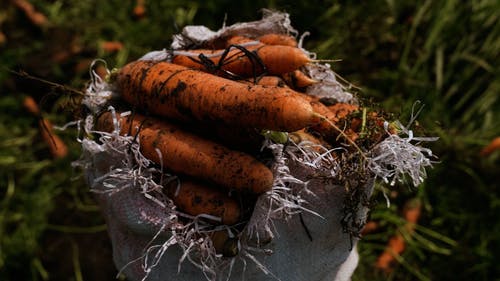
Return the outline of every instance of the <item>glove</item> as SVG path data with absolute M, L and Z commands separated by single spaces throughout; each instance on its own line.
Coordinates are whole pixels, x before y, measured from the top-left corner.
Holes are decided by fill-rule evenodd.
M 132 181 L 141 181 L 136 178 L 127 178 L 134 169 L 126 149 L 131 144 L 112 135 L 104 136 L 108 139 L 100 144 L 88 139 L 83 139 L 84 156 L 82 160 L 87 181 L 92 191 L 96 192 L 97 198 L 107 223 L 113 249 L 113 257 L 116 267 L 130 280 L 282 280 L 298 281 L 349 280 L 358 262 L 355 233 L 365 224 L 367 209 L 360 198 L 369 198 L 373 188 L 373 181 L 368 181 L 351 190 L 319 178 L 306 181 L 313 171 L 302 163 L 300 159 L 286 158 L 288 151 L 283 145 L 274 145 L 274 151 L 281 154 L 279 159 L 286 159 L 289 171 L 281 172 L 293 175 L 294 179 L 285 185 L 295 187 L 284 191 L 294 195 L 288 199 L 303 203 L 284 216 L 273 207 L 278 191 L 264 193 L 258 198 L 254 211 L 243 232 L 236 240 L 237 254 L 231 257 L 220 255 L 211 256 L 202 251 L 189 251 L 190 249 L 210 245 L 191 233 L 196 232 L 196 227 L 184 228 L 179 218 L 165 210 L 172 206 L 162 206 L 154 196 L 157 186 L 148 183 L 128 184 Z M 147 170 L 142 172 L 142 180 L 149 178 Z
M 392 127 L 374 114 L 364 112 L 363 121 L 367 121 L 375 130 L 363 151 L 353 140 L 357 134 L 349 131 L 360 129 L 361 120 L 352 120 L 340 139 L 348 145 L 335 145 L 336 149 L 319 151 L 308 140 L 298 142 L 288 137 L 284 143 L 267 135 L 264 147 L 273 153 L 272 169 L 274 182 L 272 189 L 258 195 L 249 217 L 235 225 L 213 224 L 214 216 L 206 213 L 184 214 L 173 201 L 172 195 L 162 190 L 172 177 L 156 167 L 140 153 L 138 141 L 142 138 L 120 134 L 116 124 L 113 132 L 94 132 L 93 120 L 112 97 L 119 95 L 111 84 L 103 83 L 97 79 L 87 90 L 88 94 L 82 102 L 94 114 L 88 116 L 84 126 L 88 135 L 97 135 L 97 140 L 89 137 L 81 139 L 83 151 L 82 159 L 75 164 L 83 168 L 89 187 L 96 195 L 107 223 L 113 249 L 113 257 L 116 267 L 130 280 L 279 280 L 296 281 L 349 280 L 358 262 L 356 248 L 357 238 L 366 221 L 367 201 L 371 195 L 375 177 L 391 183 L 402 180 L 407 173 L 417 186 L 425 177 L 425 167 L 431 164 L 427 156 L 432 156 L 431 150 L 410 144 L 410 141 L 431 141 L 427 138 L 414 138 L 412 132 L 396 122 Z M 261 21 L 238 24 L 213 32 L 199 27 L 185 28 L 181 36 L 176 36 L 171 46 L 175 49 L 188 43 L 210 42 L 236 34 L 260 35 L 282 30 L 289 31 L 280 33 L 296 33 L 290 26 L 288 15 L 271 13 Z M 356 105 L 356 99 L 337 82 L 335 73 L 326 65 L 315 64 L 304 66 L 310 76 L 319 82 L 307 88 L 307 94 L 316 98 Z M 157 61 L 169 60 L 168 51 L 149 52 L 140 60 Z M 330 112 L 339 120 L 351 111 L 338 109 L 336 113 Z M 335 143 L 340 129 L 331 124 L 328 129 L 333 129 Z M 218 166 L 211 167 L 219 167 L 219 176 L 231 174 Z M 343 150 L 340 156 L 336 157 L 333 150 Z M 155 154 L 149 150 L 153 157 L 162 158 L 162 153 Z M 408 138 L 400 138 L 399 133 L 407 134 Z M 186 164 L 180 173 L 187 173 Z M 193 167 L 198 164 L 185 161 Z M 150 143 L 159 140 L 149 138 Z M 363 157 L 361 165 L 359 156 Z

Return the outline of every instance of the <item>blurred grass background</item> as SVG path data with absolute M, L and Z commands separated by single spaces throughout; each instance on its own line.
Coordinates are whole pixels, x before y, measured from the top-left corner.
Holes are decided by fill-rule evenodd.
M 22 107 L 23 98 L 29 94 L 40 103 L 44 116 L 59 126 L 73 120 L 74 103 L 62 90 L 11 74 L 7 69 L 18 70 L 77 89 L 83 89 L 89 78 L 88 65 L 95 58 L 104 58 L 110 67 L 119 67 L 149 51 L 167 47 L 174 33 L 187 24 L 202 24 L 214 29 L 220 28 L 226 16 L 227 24 L 260 19 L 260 8 L 272 8 L 289 12 L 293 26 L 301 32 L 309 31 L 311 35 L 305 38 L 305 48 L 318 53 L 318 58 L 342 59 L 333 65 L 335 71 L 363 90 L 359 94 L 379 104 L 387 111 L 396 113 L 404 124 L 409 119 L 413 104 L 419 99 L 425 106 L 418 118 L 417 129 L 427 135 L 441 138 L 430 146 L 439 159 L 425 183 L 416 189 L 401 185 L 390 188 L 391 207 L 387 207 L 379 188 L 375 194 L 370 220 L 377 223 L 377 229 L 365 235 L 360 244 L 361 262 L 352 280 L 500 280 L 500 219 L 500 151 L 481 157 L 479 151 L 500 133 L 500 2 L 496 0 L 397 1 L 393 0 L 355 1 L 233 1 L 223 0 L 193 1 L 145 1 L 145 17 L 137 18 L 133 12 L 137 1 L 53 1 L 31 0 L 35 10 L 47 17 L 44 24 L 34 22 L 11 0 L 0 2 L 0 280 L 113 280 L 116 275 L 105 226 L 92 196 L 71 164 L 79 155 L 76 130 L 57 131 L 69 147 L 69 153 L 64 159 L 53 159 L 41 138 L 36 119 Z M 389 273 L 376 270 L 374 264 L 394 233 L 402 233 L 407 246 Z M 402 214 L 404 203 L 413 200 L 422 203 L 421 216 L 414 232 L 405 231 Z M 118 41 L 123 45 L 115 50 L 107 50 L 102 42 Z

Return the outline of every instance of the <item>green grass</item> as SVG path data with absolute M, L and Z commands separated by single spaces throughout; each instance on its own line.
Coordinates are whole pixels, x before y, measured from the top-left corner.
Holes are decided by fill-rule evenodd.
M 202 24 L 217 30 L 221 25 L 226 14 L 228 23 L 258 19 L 261 7 L 284 9 L 291 14 L 292 23 L 300 32 L 311 31 L 304 47 L 318 52 L 318 58 L 343 59 L 333 65 L 334 70 L 362 89 L 359 94 L 378 103 L 387 111 L 396 113 L 403 123 L 410 119 L 412 105 L 418 100 L 425 105 L 413 128 L 416 133 L 440 137 L 439 141 L 432 144 L 432 149 L 439 158 L 425 183 L 416 189 L 401 185 L 390 188 L 392 207 L 387 208 L 380 188 L 373 196 L 374 206 L 370 218 L 381 223 L 377 232 L 365 236 L 360 244 L 361 263 L 352 280 L 494 280 L 500 276 L 500 222 L 496 216 L 500 210 L 500 151 L 484 158 L 479 156 L 480 149 L 496 136 L 500 136 L 500 3 L 495 0 L 460 1 L 456 0 L 430 1 L 367 1 L 362 4 L 346 1 L 302 1 L 292 4 L 288 1 L 204 1 L 148 1 L 148 16 L 141 21 L 131 17 L 132 1 L 52 1 L 32 0 L 33 5 L 48 17 L 51 24 L 44 28 L 35 27 L 7 1 L 0 2 L 0 29 L 7 37 L 7 42 L 0 46 L 0 213 L 0 280 L 111 280 L 115 274 L 104 224 L 94 200 L 79 175 L 69 164 L 80 156 L 74 129 L 58 132 L 71 148 L 68 158 L 53 161 L 40 137 L 36 119 L 25 112 L 21 106 L 23 95 L 31 95 L 41 102 L 44 114 L 58 125 L 74 119 L 71 102 L 61 97 L 62 92 L 39 83 L 14 76 L 4 69 L 22 69 L 34 75 L 81 90 L 88 79 L 87 69 L 80 66 L 97 57 L 105 59 L 109 65 L 118 67 L 150 50 L 167 47 L 176 28 L 188 24 Z M 389 238 L 402 228 L 401 209 L 406 201 L 416 199 L 423 203 L 422 216 L 414 234 L 406 234 L 407 249 L 397 260 L 394 271 L 389 276 L 375 270 L 372 266 Z M 126 48 L 116 53 L 106 53 L 98 46 L 104 40 L 121 41 Z M 68 56 L 64 59 L 55 59 L 60 54 Z

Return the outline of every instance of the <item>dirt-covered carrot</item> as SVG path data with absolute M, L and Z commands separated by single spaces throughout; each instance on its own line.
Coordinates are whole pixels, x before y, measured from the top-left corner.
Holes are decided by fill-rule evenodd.
M 262 76 L 264 77 L 259 77 L 257 80 L 257 84 L 259 85 L 273 87 L 286 87 L 286 83 L 280 77 L 274 76 Z
M 182 211 L 188 214 L 195 216 L 202 214 L 206 214 L 220 218 L 222 224 L 231 225 L 237 223 L 240 218 L 240 210 L 238 202 L 234 199 L 229 197 L 227 193 L 208 185 L 182 178 L 178 187 L 178 181 L 173 181 L 166 186 L 166 193 L 169 198 L 173 200 L 177 207 Z
M 302 142 L 308 142 L 309 144 L 309 149 L 316 151 L 318 153 L 324 153 L 326 148 L 327 149 L 331 148 L 331 145 L 322 138 L 323 137 L 313 135 L 312 133 L 305 129 L 302 129 L 288 134 L 288 138 L 296 144 L 298 144 Z
M 308 132 L 304 129 L 302 129 L 288 134 L 289 138 L 295 143 L 299 143 L 305 141 L 311 142 L 311 143 L 324 146 L 324 147 L 328 147 L 330 145 L 323 140 L 315 136 Z
M 310 86 L 318 82 L 318 81 L 311 78 L 301 71 L 299 70 L 295 70 L 295 71 L 283 74 L 282 76 L 284 80 L 291 88 L 296 89 L 302 89 L 306 87 Z
M 344 134 L 348 136 L 354 142 L 358 137 L 355 128 L 344 126 L 347 124 L 340 124 L 341 120 L 344 120 L 350 114 L 355 111 L 359 109 L 357 105 L 353 105 L 344 103 L 338 103 L 334 106 L 328 107 L 323 104 L 319 100 L 315 99 L 310 102 L 312 106 L 314 111 L 325 117 L 329 121 L 322 121 L 312 126 L 311 129 L 321 134 L 326 140 L 330 141 L 335 140 L 338 136 L 340 132 L 330 124 L 330 122 L 336 124 L 340 128 L 344 129 Z
M 231 149 L 245 152 L 253 155 L 259 152 L 262 147 L 262 144 L 265 138 L 258 129 L 238 126 L 234 126 L 218 123 L 206 123 L 201 126 L 191 126 L 190 131 L 207 139 L 212 140 Z
M 212 244 L 215 249 L 217 253 L 221 254 L 226 257 L 233 257 L 237 255 L 239 251 L 239 242 L 237 237 L 229 237 L 227 230 L 219 230 L 221 231 L 216 231 L 210 234 L 210 239 L 212 240 Z
M 253 42 L 258 44 L 259 42 L 255 40 L 248 37 L 237 35 L 235 36 L 233 36 L 227 39 L 225 46 L 226 48 L 230 46 L 231 45 L 245 45 Z
M 54 158 L 64 158 L 68 154 L 68 150 L 67 146 L 61 138 L 54 133 L 53 126 L 51 122 L 47 119 L 43 117 L 37 103 L 31 96 L 24 97 L 23 105 L 27 111 L 31 113 L 34 116 L 38 118 L 39 129 L 43 140 L 48 146 L 49 150 L 51 154 Z
M 270 33 L 271 34 L 266 34 L 258 37 L 254 39 L 244 36 L 237 35 L 231 37 L 227 39 L 226 43 L 226 47 L 236 44 L 245 44 L 251 42 L 259 42 L 268 45 L 279 45 L 284 46 L 297 47 L 298 43 L 294 37 L 289 35 L 284 34 Z
M 156 63 L 145 61 L 136 61 L 124 66 L 117 74 L 116 84 L 122 95 L 123 99 L 137 107 L 142 108 L 152 113 L 175 119 L 188 121 L 192 120 L 216 122 L 241 126 L 282 131 L 295 131 L 315 123 L 317 118 L 310 104 L 297 92 L 284 88 L 271 88 L 258 85 L 248 85 L 177 65 L 165 62 Z
M 229 52 L 225 58 L 221 57 L 225 50 L 191 50 L 184 54 L 177 52 L 179 55 L 174 56 L 172 62 L 180 65 L 203 70 L 211 70 L 207 64 L 199 60 L 199 54 L 203 54 L 211 61 L 211 65 L 220 66 L 221 69 L 244 77 L 250 77 L 262 74 L 264 70 L 251 56 L 257 56 L 265 66 L 268 74 L 273 75 L 279 75 L 294 71 L 312 61 L 304 51 L 298 48 L 287 46 L 258 44 L 244 47 L 255 55 L 251 55 L 241 50 L 233 47 Z
M 288 87 L 288 86 L 282 78 L 277 76 L 263 76 L 255 78 L 255 79 L 251 78 L 239 81 L 241 82 L 249 84 L 253 84 L 270 87 L 278 87 L 282 88 L 284 87 Z
M 293 47 L 297 47 L 299 45 L 298 44 L 296 40 L 293 36 L 283 34 L 269 33 L 271 34 L 262 35 L 256 39 L 265 44 L 272 45 L 280 45 Z
M 175 173 L 183 174 L 215 183 L 228 189 L 257 193 L 261 193 L 271 189 L 273 182 L 273 176 L 271 171 L 264 165 L 248 154 L 242 152 L 231 150 L 221 145 L 185 131 L 179 127 L 157 119 L 144 117 L 138 114 L 119 118 L 121 125 L 121 134 L 138 135 L 141 151 L 147 158 L 157 163 L 162 163 L 164 168 Z M 113 131 L 113 115 L 109 112 L 105 112 L 100 116 L 96 125 L 97 129 L 107 131 Z

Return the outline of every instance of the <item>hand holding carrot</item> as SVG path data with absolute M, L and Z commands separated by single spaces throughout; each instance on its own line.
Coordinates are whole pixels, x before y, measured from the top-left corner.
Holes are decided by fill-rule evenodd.
M 102 98 L 93 103 L 101 107 L 86 119 L 85 130 L 91 136 L 82 141 L 84 149 L 82 164 L 86 170 L 89 185 L 97 192 L 110 230 L 116 266 L 131 280 L 165 280 L 169 278 L 182 281 L 209 279 L 239 280 L 245 275 L 247 280 L 348 280 L 357 264 L 356 241 L 366 219 L 367 201 L 373 189 L 375 168 L 384 180 L 391 176 L 392 162 L 386 165 L 384 161 L 393 155 L 371 150 L 387 136 L 393 134 L 390 124 L 382 117 L 345 92 L 328 66 L 311 65 L 317 63 L 293 36 L 294 32 L 277 32 L 260 23 L 252 23 L 258 25 L 257 32 L 246 24 L 221 31 L 218 38 L 192 40 L 186 48 L 152 52 L 112 73 L 101 85 L 94 85 L 88 96 Z M 395 136 L 392 145 L 403 149 L 410 144 Z M 279 19 L 279 27 L 289 31 Z M 368 162 L 370 156 L 381 163 Z M 227 49 L 202 49 L 223 46 Z

